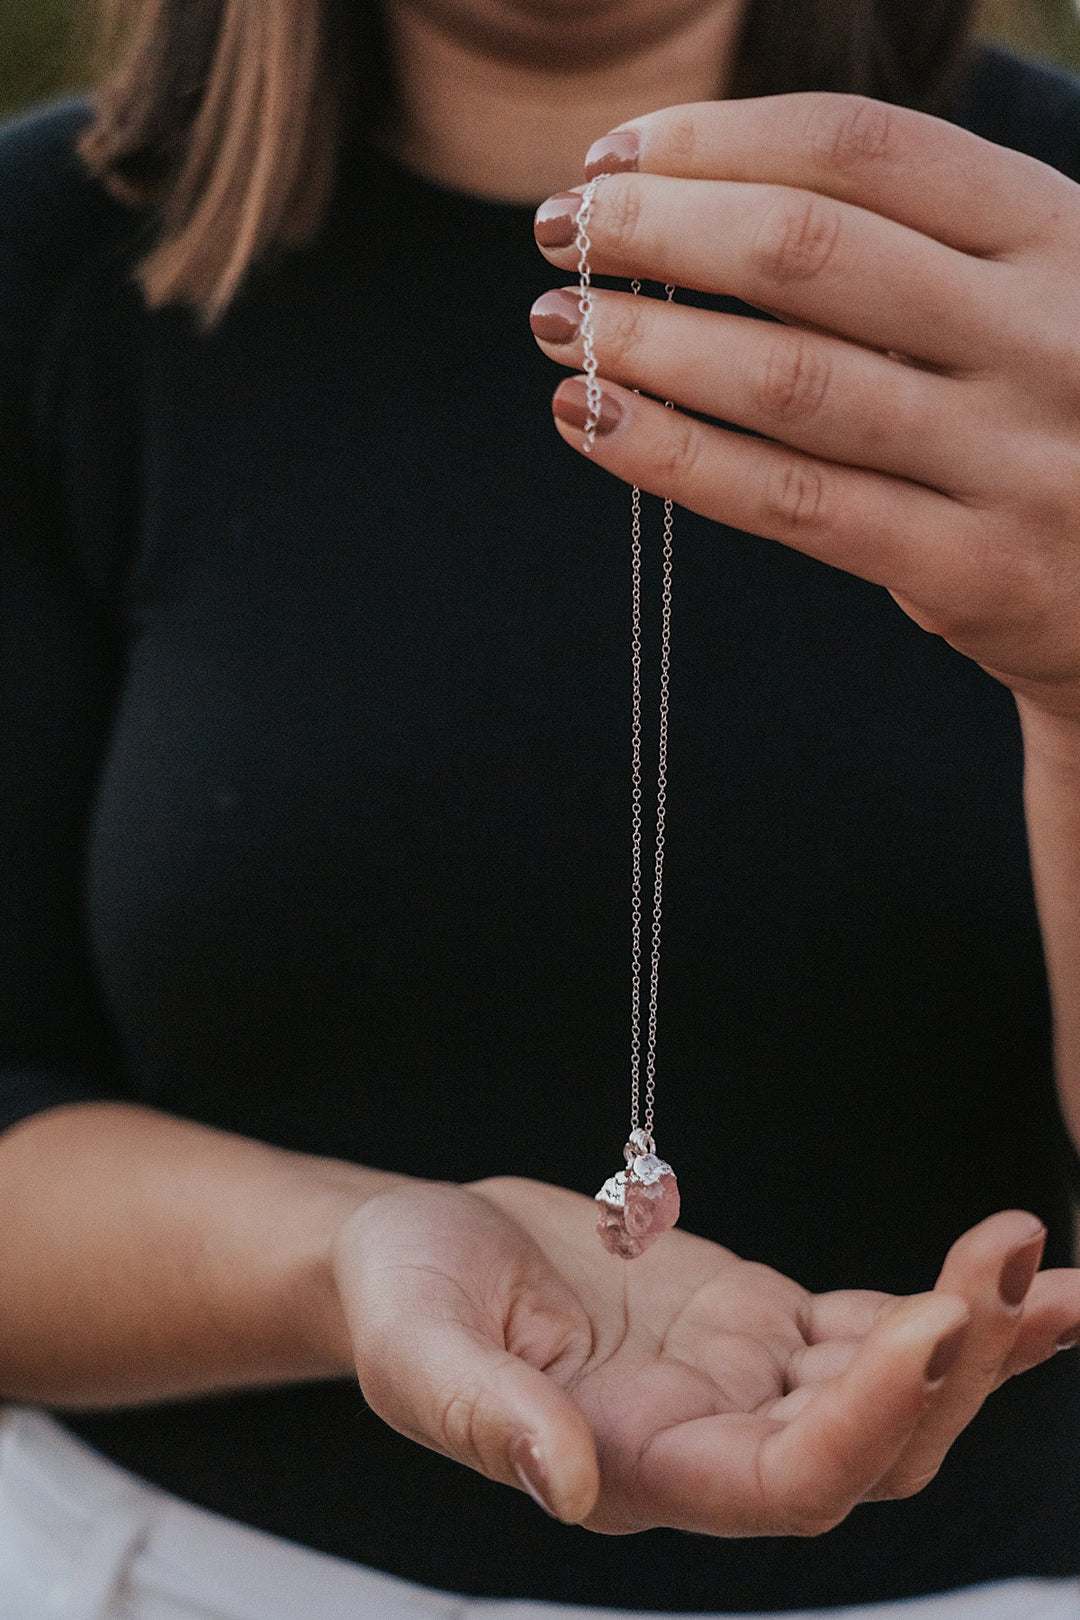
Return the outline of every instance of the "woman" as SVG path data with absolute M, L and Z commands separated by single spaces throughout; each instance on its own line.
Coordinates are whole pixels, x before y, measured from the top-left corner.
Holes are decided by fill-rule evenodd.
M 1078 1133 L 1079 841 L 1076 246 L 1080 231 L 1075 85 L 970 46 L 964 4 L 461 0 L 156 2 L 96 108 L 45 108 L 4 130 L 0 277 L 12 792 L 0 1291 L 4 1615 L 237 1617 L 828 1611 L 937 1617 L 1077 1615 L 1079 1390 L 1069 1344 L 1080 1336 L 1080 1275 L 1070 1267 L 1069 1190 Z M 683 1185 L 684 1225 L 628 1264 L 597 1244 L 593 1198 L 622 1130 L 628 842 L 628 481 L 678 501 L 660 1121 Z M 595 141 L 591 269 L 688 287 L 670 308 L 607 288 L 594 304 L 604 406 L 592 456 L 575 459 L 548 427 L 549 359 L 582 365 L 579 313 L 533 245 L 574 285 L 582 155 Z M 584 448 L 581 382 L 556 391 L 558 432 Z

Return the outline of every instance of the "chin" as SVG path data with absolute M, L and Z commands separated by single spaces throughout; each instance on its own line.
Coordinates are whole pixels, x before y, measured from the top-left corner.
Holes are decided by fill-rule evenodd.
M 703 15 L 727 9 L 731 0 L 413 0 L 414 8 L 470 48 L 499 59 L 529 67 L 568 72 L 590 70 L 628 58 Z

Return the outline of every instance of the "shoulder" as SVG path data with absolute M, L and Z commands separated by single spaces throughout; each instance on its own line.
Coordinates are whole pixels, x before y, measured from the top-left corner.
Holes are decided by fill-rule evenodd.
M 987 139 L 1030 155 L 1080 181 L 1080 79 L 1058 68 L 1026 61 L 998 48 L 983 45 L 973 54 L 951 119 Z
M 83 265 L 115 250 L 133 237 L 141 216 L 115 202 L 83 166 L 75 145 L 92 112 L 87 101 L 72 99 L 40 106 L 0 123 L 0 382 L 11 382 L 31 361 L 52 324 L 66 289 Z

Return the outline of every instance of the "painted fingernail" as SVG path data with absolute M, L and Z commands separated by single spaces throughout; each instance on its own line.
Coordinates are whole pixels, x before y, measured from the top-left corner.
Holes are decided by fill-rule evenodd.
M 519 1436 L 511 1447 L 510 1458 L 516 1474 L 522 1486 L 532 1499 L 551 1517 L 558 1518 L 550 1499 L 550 1490 L 544 1469 L 535 1445 L 527 1436 Z
M 924 1369 L 924 1375 L 928 1383 L 934 1383 L 943 1378 L 955 1362 L 960 1351 L 967 1329 L 966 1322 L 950 1330 L 937 1344 Z
M 1023 1301 L 1040 1264 L 1046 1233 L 1044 1229 L 1015 1249 L 1006 1259 L 1002 1267 L 999 1279 L 999 1291 L 1002 1302 L 1011 1307 L 1019 1306 Z
M 535 336 L 546 343 L 557 345 L 569 343 L 578 335 L 580 324 L 580 307 L 578 294 L 565 289 L 554 289 L 543 294 L 533 305 L 530 314 L 530 326 Z
M 601 174 L 635 171 L 638 167 L 640 152 L 640 137 L 634 129 L 611 132 L 592 144 L 585 156 L 585 174 L 587 181 Z
M 542 248 L 559 249 L 571 246 L 577 234 L 577 215 L 582 201 L 581 196 L 575 193 L 560 193 L 549 198 L 537 209 L 534 221 L 534 233 L 536 241 Z
M 1073 1328 L 1068 1330 L 1061 1340 L 1055 1346 L 1056 1351 L 1072 1350 L 1080 1344 L 1080 1323 Z
M 584 430 L 588 419 L 587 385 L 583 378 L 577 377 L 565 380 L 556 391 L 553 402 L 553 410 L 556 417 L 575 429 Z M 595 430 L 598 436 L 606 435 L 616 427 L 623 415 L 622 406 L 611 396 L 602 390 L 599 421 Z

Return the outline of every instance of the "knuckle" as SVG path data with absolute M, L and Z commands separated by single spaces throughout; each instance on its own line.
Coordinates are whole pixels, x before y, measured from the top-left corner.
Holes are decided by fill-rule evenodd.
M 698 120 L 692 113 L 679 113 L 672 116 L 664 132 L 664 143 L 665 155 L 682 167 L 694 170 L 699 146 Z
M 458 1389 L 440 1402 L 437 1433 L 442 1437 L 449 1452 L 455 1457 L 473 1464 L 481 1460 L 481 1449 L 478 1443 L 478 1421 L 479 1401 L 478 1392 Z
M 803 333 L 789 331 L 774 338 L 758 383 L 759 404 L 769 416 L 788 422 L 803 420 L 819 413 L 830 390 L 832 368 L 820 345 Z
M 619 364 L 625 362 L 644 347 L 646 342 L 651 300 L 634 298 L 624 307 L 605 344 L 605 361 Z
M 608 248 L 618 258 L 631 257 L 637 236 L 642 210 L 642 200 L 639 187 L 632 183 L 632 177 L 619 177 L 619 183 L 612 185 L 610 180 L 603 194 L 604 208 L 602 222 Z
M 815 98 L 808 121 L 806 143 L 811 153 L 835 168 L 849 170 L 854 167 L 887 159 L 895 148 L 896 113 L 888 104 L 866 97 L 843 95 L 822 95 Z
M 672 421 L 667 440 L 658 458 L 658 471 L 662 480 L 683 487 L 692 480 L 702 451 L 700 433 L 695 424 L 689 420 L 676 418 Z
M 763 502 L 764 514 L 770 524 L 789 534 L 811 533 L 819 530 L 825 523 L 825 482 L 821 470 L 812 463 L 785 458 L 765 490 Z
M 766 208 L 754 244 L 753 255 L 756 270 L 769 282 L 782 284 L 815 279 L 826 270 L 836 251 L 840 230 L 840 212 L 831 202 L 810 193 L 778 198 Z

